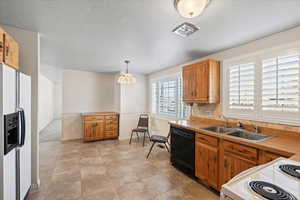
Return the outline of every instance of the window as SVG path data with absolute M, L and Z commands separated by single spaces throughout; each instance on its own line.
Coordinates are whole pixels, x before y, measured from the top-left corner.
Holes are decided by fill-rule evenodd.
M 290 112 L 299 112 L 299 55 L 290 55 L 288 56 L 280 57 L 263 60 L 262 65 L 263 69 L 262 78 L 262 106 L 263 110 L 275 111 Z
M 176 116 L 177 114 L 177 90 L 177 79 L 173 80 L 169 80 L 161 81 L 158 83 L 159 93 L 158 98 L 159 96 L 159 113 L 165 115 Z
M 255 76 L 254 67 L 254 63 L 249 63 L 247 64 L 243 64 L 230 67 L 229 78 L 229 99 L 230 97 L 229 104 L 231 109 L 249 109 L 253 110 L 254 108 L 254 82 Z
M 282 50 L 280 51 L 276 50 L 271 52 L 265 52 L 236 60 L 232 60 L 224 61 L 223 65 L 224 69 L 224 93 L 223 91 L 224 99 L 223 109 L 225 116 L 249 120 L 283 123 L 285 124 L 300 125 L 300 47 Z
M 171 77 L 164 79 L 152 82 L 152 92 L 151 96 L 152 108 L 152 113 L 156 113 L 156 114 L 169 116 L 173 117 L 177 117 L 184 118 L 188 116 L 188 109 L 187 105 L 183 102 L 182 80 L 180 76 L 174 76 L 176 77 Z

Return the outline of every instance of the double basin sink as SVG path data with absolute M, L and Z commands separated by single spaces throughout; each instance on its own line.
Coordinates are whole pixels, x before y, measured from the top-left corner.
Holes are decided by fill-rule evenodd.
M 211 127 L 200 128 L 202 129 L 213 132 L 230 136 L 251 141 L 259 142 L 269 138 L 272 137 L 272 136 L 261 133 L 259 133 L 248 131 L 244 129 L 238 128 L 231 128 L 223 126 L 209 126 Z

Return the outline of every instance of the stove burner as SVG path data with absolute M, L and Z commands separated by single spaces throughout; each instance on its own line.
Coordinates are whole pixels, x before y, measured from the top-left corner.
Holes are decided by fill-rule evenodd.
M 279 167 L 283 172 L 287 173 L 287 174 L 297 178 L 300 179 L 300 166 L 294 165 L 287 164 L 283 165 L 280 165 Z
M 297 198 L 293 195 L 292 194 L 287 192 L 281 188 L 273 184 L 267 182 L 261 181 L 252 181 L 250 182 L 249 183 L 249 187 L 255 192 L 265 198 L 269 200 L 297 200 Z

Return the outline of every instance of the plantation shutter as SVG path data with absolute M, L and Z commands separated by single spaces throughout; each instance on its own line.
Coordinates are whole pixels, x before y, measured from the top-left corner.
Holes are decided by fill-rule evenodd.
M 254 108 L 254 93 L 255 71 L 255 67 L 254 63 L 246 63 L 248 64 L 243 64 L 230 67 L 229 70 L 229 108 L 234 109 L 248 109 L 253 110 Z
M 300 71 L 299 62 L 299 55 L 289 55 L 287 56 L 268 59 L 262 61 L 263 72 L 262 79 L 262 109 L 269 111 L 294 112 L 299 112 L 299 69 Z
M 152 99 L 151 97 L 152 101 L 152 113 L 157 113 L 157 103 L 158 99 L 157 95 L 158 97 L 158 92 L 157 83 L 155 82 L 156 83 L 152 83 L 152 93 L 151 91 Z
M 166 115 L 175 116 L 177 115 L 177 79 L 172 79 L 174 80 L 168 80 L 160 81 L 159 84 L 159 113 L 162 114 Z

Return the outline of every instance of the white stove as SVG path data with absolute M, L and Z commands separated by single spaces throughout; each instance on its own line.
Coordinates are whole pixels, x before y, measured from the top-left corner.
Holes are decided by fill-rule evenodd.
M 300 200 L 300 163 L 290 160 L 282 158 L 277 159 L 264 165 L 259 166 L 255 167 L 243 172 L 235 177 L 227 183 L 222 186 L 221 195 L 221 199 L 225 200 L 229 199 L 236 200 Z

